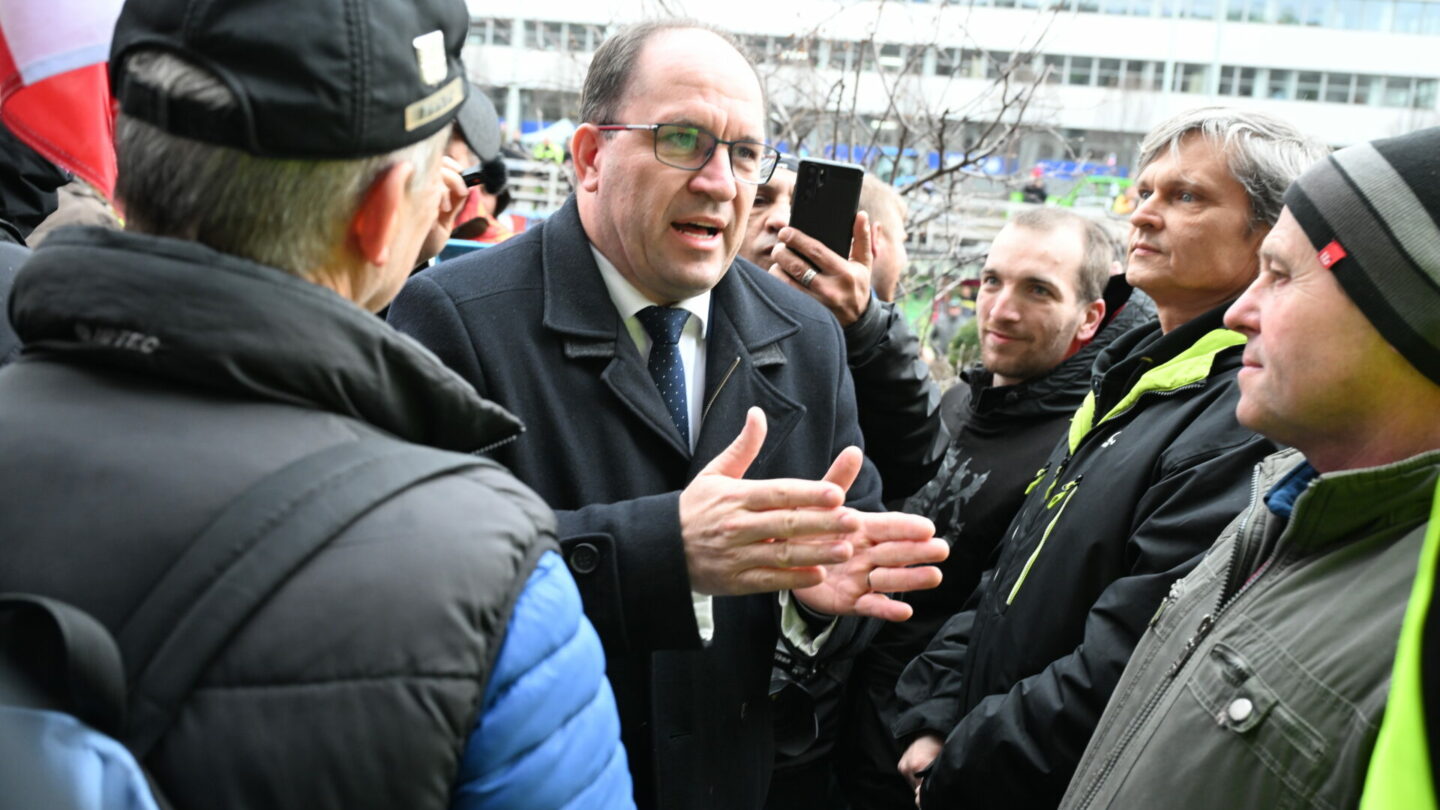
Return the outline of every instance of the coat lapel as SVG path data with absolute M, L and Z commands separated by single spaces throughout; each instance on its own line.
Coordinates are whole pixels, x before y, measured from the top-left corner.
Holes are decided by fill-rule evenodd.
M 753 267 L 737 259 L 712 292 L 711 321 L 706 341 L 706 381 L 701 424 L 694 456 L 696 470 L 728 446 L 743 426 L 747 408 L 758 405 L 767 413 L 767 439 L 754 465 L 758 468 L 781 445 L 803 415 L 805 408 L 766 379 L 764 371 L 784 366 L 787 360 L 779 342 L 799 332 L 799 325 L 755 283 Z M 543 225 L 543 326 L 560 334 L 567 358 L 608 358 L 600 378 L 616 397 L 648 428 L 684 457 L 691 456 L 633 343 L 613 306 L 592 255 L 573 197 Z
M 767 438 L 752 468 L 759 470 L 786 438 L 804 414 L 805 407 L 781 391 L 766 377 L 788 362 L 779 343 L 799 331 L 799 325 L 757 286 L 746 263 L 737 259 L 713 291 L 710 330 L 707 340 L 706 403 L 695 458 L 707 461 L 729 446 L 743 426 L 747 409 L 759 405 L 767 416 Z
M 649 373 L 610 300 L 608 291 L 596 265 L 578 215 L 578 208 L 573 197 L 545 223 L 543 239 L 543 325 L 560 334 L 566 358 L 605 358 L 609 359 L 599 378 L 641 422 L 685 458 L 690 458 L 690 450 L 681 437 Z

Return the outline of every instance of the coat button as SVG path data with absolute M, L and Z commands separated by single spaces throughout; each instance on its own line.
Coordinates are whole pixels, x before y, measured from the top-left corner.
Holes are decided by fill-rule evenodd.
M 1226 709 L 1227 716 L 1233 723 L 1241 723 L 1248 719 L 1252 714 L 1255 707 L 1250 699 L 1244 697 L 1240 697 L 1231 702 Z
M 597 568 L 600 556 L 598 548 L 594 545 L 589 543 L 579 543 L 572 550 L 569 557 L 569 566 L 576 574 L 589 574 Z

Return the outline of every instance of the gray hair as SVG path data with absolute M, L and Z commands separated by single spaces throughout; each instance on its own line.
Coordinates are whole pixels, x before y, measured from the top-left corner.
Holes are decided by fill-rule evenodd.
M 648 20 L 626 26 L 605 40 L 593 56 L 582 87 L 580 106 L 580 121 L 594 124 L 625 123 L 664 123 L 660 122 L 618 122 L 619 109 L 624 101 L 640 55 L 650 39 L 658 34 L 679 30 L 701 30 L 715 35 L 731 46 L 746 61 L 760 86 L 762 95 L 762 112 L 769 109 L 764 104 L 764 84 L 753 61 L 732 34 L 695 19 L 675 18 Z
M 1021 211 L 1010 218 L 1009 224 L 1043 233 L 1050 233 L 1067 227 L 1079 229 L 1084 241 L 1082 259 L 1077 274 L 1076 286 L 1079 303 L 1083 306 L 1103 298 L 1115 253 L 1116 240 L 1101 224 L 1071 211 L 1055 208 L 1034 208 Z
M 116 149 L 119 171 L 116 194 L 124 209 L 128 227 L 139 232 L 197 241 L 213 249 L 310 278 L 332 261 L 366 190 L 383 171 L 400 162 L 409 162 L 417 168 L 408 185 L 412 192 L 424 187 L 449 138 L 449 127 L 426 139 L 387 154 L 352 160 L 307 160 L 257 157 L 236 149 L 176 136 L 145 122 L 122 114 L 117 121 Z M 208 72 L 167 51 L 139 51 L 126 60 L 127 80 L 150 85 L 169 97 L 191 99 L 219 111 L 239 103 L 232 90 Z
M 1285 190 L 1300 174 L 1329 153 L 1328 148 L 1313 140 L 1285 121 L 1265 113 L 1218 106 L 1193 109 L 1179 114 L 1154 127 L 1141 143 L 1139 169 L 1143 170 L 1167 148 L 1174 154 L 1187 136 L 1197 132 L 1224 152 L 1231 175 L 1244 187 L 1251 204 L 1251 229 L 1272 225 L 1278 220 Z

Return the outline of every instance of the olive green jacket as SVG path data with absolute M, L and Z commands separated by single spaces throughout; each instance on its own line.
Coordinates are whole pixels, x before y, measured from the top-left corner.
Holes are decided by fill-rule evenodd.
M 1358 802 L 1389 689 L 1391 665 L 1440 470 L 1440 450 L 1390 465 L 1317 476 L 1301 493 L 1288 520 L 1267 509 L 1265 493 L 1304 460 L 1291 449 L 1269 457 L 1256 468 L 1250 507 L 1229 526 L 1196 570 L 1173 586 L 1135 651 L 1061 804 L 1065 808 L 1233 808 L 1352 807 Z

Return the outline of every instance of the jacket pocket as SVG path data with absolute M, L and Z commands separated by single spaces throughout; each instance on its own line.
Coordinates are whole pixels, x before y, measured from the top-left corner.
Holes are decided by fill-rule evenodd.
M 1347 713 L 1328 710 L 1335 692 L 1294 660 L 1277 640 L 1243 617 L 1235 631 L 1209 648 L 1188 682 L 1188 691 L 1222 733 L 1212 743 L 1220 749 L 1233 749 L 1219 757 L 1239 769 L 1254 769 L 1256 764 L 1244 765 L 1245 759 L 1253 757 L 1273 778 L 1256 783 L 1256 788 L 1275 795 L 1248 797 L 1251 805 L 1284 808 L 1310 806 L 1335 759 L 1332 741 L 1343 739 L 1349 725 Z M 1215 774 L 1218 783 L 1225 782 L 1225 774 Z

